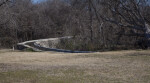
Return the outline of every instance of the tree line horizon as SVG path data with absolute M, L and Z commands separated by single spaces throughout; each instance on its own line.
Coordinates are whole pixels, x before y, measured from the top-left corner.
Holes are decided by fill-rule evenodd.
M 61 47 L 76 50 L 106 50 L 129 49 L 140 49 L 138 48 L 146 49 L 150 47 L 150 9 L 149 0 L 46 0 L 39 3 L 34 4 L 32 0 L 1 0 L 0 3 L 0 41 L 0 48 L 11 48 L 17 44 L 17 43 L 26 41 L 31 40 L 47 38 L 55 37 L 70 36 L 74 36 L 74 39 L 70 41 L 65 41 Z

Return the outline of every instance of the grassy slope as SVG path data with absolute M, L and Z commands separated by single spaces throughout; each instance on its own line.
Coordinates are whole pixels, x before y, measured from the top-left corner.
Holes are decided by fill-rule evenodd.
M 16 52 L 0 51 L 0 83 L 150 83 L 150 51 L 148 50 L 146 51 L 122 51 L 98 53 L 84 54 L 72 54 L 56 53 L 40 52 L 41 53 L 34 52 L 36 53 L 28 52 Z

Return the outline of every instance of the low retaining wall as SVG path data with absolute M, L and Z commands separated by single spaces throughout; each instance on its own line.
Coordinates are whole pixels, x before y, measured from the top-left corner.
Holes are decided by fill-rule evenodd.
M 35 51 L 53 51 L 58 52 L 73 53 L 92 53 L 92 51 L 75 51 L 62 49 L 58 49 L 57 50 L 56 45 L 60 43 L 59 42 L 63 39 L 70 39 L 74 37 L 70 36 L 67 36 L 67 37 L 53 38 L 45 39 L 33 40 L 20 43 L 17 44 L 17 48 L 18 50 L 22 50 L 26 48 L 30 48 L 34 50 Z

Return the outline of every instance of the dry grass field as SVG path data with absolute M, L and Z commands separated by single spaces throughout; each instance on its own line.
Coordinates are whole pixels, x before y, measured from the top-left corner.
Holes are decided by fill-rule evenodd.
M 6 50 L 1 50 L 0 53 L 0 83 L 150 83 L 150 50 L 140 50 L 134 51 L 136 50 L 126 51 L 121 51 L 105 52 L 84 54 L 80 54 L 74 53 L 76 54 L 66 53 L 42 52 L 18 52 L 16 51 L 14 52 Z

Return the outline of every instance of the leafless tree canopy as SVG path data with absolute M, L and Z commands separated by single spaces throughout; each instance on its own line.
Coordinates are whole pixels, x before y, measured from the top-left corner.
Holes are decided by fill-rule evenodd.
M 0 48 L 10 48 L 16 45 L 16 43 L 25 41 L 30 40 L 46 38 L 54 37 L 69 36 L 74 36 L 75 39 L 68 41 L 72 43 L 67 43 L 61 46 L 63 49 L 66 46 L 73 46 L 69 49 L 86 50 L 104 50 L 127 49 L 146 48 L 150 47 L 150 11 L 150 7 L 149 0 L 49 0 L 39 3 L 33 3 L 32 0 L 0 0 Z

